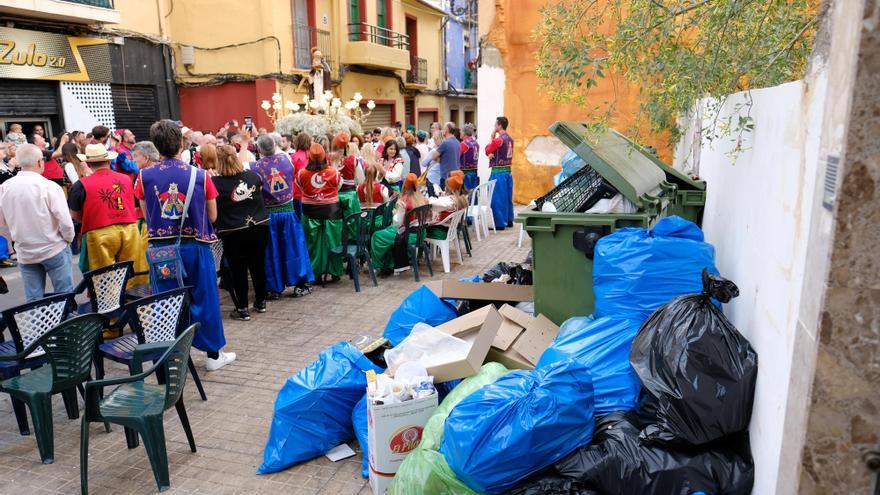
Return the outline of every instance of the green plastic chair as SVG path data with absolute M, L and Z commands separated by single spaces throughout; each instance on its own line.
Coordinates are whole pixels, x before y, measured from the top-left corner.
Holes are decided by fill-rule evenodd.
M 90 371 L 97 348 L 98 339 L 106 323 L 106 318 L 98 314 L 89 314 L 62 322 L 26 347 L 22 352 L 15 355 L 0 355 L 0 360 L 22 360 L 40 347 L 47 353 L 49 364 L 24 374 L 0 382 L 0 390 L 25 403 L 31 413 L 39 451 L 43 464 L 51 464 L 54 459 L 54 442 L 52 408 L 52 395 L 62 393 L 66 403 L 77 404 L 76 399 L 77 388 L 90 379 Z M 75 420 L 78 413 L 78 406 L 68 410 L 68 417 Z
M 82 420 L 80 457 L 81 493 L 87 495 L 87 488 L 89 422 L 102 422 L 119 424 L 141 436 L 160 492 L 167 490 L 170 486 L 168 464 L 163 421 L 164 411 L 175 405 L 192 452 L 197 451 L 182 398 L 183 389 L 186 382 L 191 345 L 195 331 L 199 328 L 199 323 L 195 323 L 184 331 L 175 341 L 141 344 L 135 348 L 132 363 L 132 376 L 92 381 L 85 384 L 85 409 Z M 143 361 L 162 351 L 166 351 L 149 370 L 143 372 Z M 159 384 L 146 383 L 145 378 L 156 373 Z M 118 385 L 113 391 L 101 398 L 103 387 Z M 138 443 L 127 437 L 129 449 Z

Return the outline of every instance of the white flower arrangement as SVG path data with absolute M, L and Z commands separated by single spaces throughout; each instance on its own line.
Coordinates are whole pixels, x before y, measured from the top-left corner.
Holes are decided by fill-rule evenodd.
M 356 93 L 352 99 L 344 102 L 340 99 L 333 96 L 332 92 L 326 91 L 314 99 L 304 96 L 302 100 L 302 105 L 288 101 L 283 104 L 284 109 L 288 111 L 287 115 L 277 119 L 275 123 L 275 130 L 280 133 L 293 135 L 303 132 L 313 135 L 323 135 L 329 132 L 333 134 L 344 132 L 350 135 L 362 133 L 362 123 L 368 113 L 362 111 L 359 103 L 363 98 L 360 93 Z M 273 98 L 274 103 L 263 101 L 263 107 L 269 106 L 278 112 L 282 106 L 280 99 Z M 375 108 L 375 104 L 371 99 L 367 105 L 369 111 Z

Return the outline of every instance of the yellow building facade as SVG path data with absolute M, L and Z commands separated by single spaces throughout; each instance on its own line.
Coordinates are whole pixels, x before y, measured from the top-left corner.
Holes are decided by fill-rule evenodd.
M 179 86 L 181 120 L 198 129 L 213 130 L 229 120 L 252 116 L 259 127 L 271 128 L 271 122 L 258 104 L 278 91 L 287 99 L 299 102 L 309 91 L 307 76 L 311 67 L 311 48 L 320 48 L 331 69 L 331 88 L 336 96 L 347 100 L 359 91 L 364 101 L 375 100 L 376 108 L 368 118 L 365 127 L 388 126 L 397 121 L 426 127 L 445 113 L 442 33 L 444 12 L 421 0 L 206 0 L 168 1 L 117 0 L 115 4 L 122 18 L 113 28 L 117 33 L 132 32 L 167 43 L 173 52 L 176 81 Z

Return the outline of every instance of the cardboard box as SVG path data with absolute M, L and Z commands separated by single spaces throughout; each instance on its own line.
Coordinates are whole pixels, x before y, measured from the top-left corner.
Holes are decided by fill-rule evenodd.
M 500 363 L 511 369 L 534 369 L 541 355 L 556 337 L 559 328 L 543 315 L 533 317 L 509 305 L 504 305 L 499 311 L 503 321 L 487 355 L 486 361 L 492 361 Z
M 384 495 L 388 485 L 407 454 L 420 444 L 424 425 L 438 406 L 438 394 L 429 397 L 393 404 L 374 405 L 368 401 L 368 442 L 370 473 L 369 478 L 374 495 Z
M 423 284 L 439 297 L 447 299 L 473 300 L 515 302 L 529 302 L 534 300 L 533 286 L 517 285 L 497 283 L 462 282 L 455 280 L 442 280 Z
M 494 306 L 490 305 L 462 316 L 437 327 L 436 330 L 458 338 L 469 344 L 469 349 L 466 355 L 456 356 L 444 362 L 431 364 L 427 369 L 429 375 L 433 376 L 435 383 L 440 383 L 455 379 L 469 377 L 477 373 L 484 362 L 492 344 L 504 320 Z

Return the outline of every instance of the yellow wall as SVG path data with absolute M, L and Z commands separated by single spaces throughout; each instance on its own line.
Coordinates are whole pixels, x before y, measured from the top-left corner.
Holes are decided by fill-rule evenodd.
M 535 72 L 534 54 L 538 51 L 538 42 L 533 39 L 532 32 L 540 19 L 539 7 L 544 4 L 545 0 L 494 0 L 495 6 L 494 18 L 487 39 L 500 50 L 505 74 L 504 111 L 510 122 L 510 133 L 516 142 L 513 169 L 515 181 L 514 200 L 519 203 L 526 203 L 550 190 L 553 186 L 552 177 L 559 171 L 559 167 L 533 165 L 526 158 L 525 149 L 534 137 L 550 135 L 547 127 L 559 120 L 582 120 L 585 111 L 577 106 L 552 103 L 536 91 L 539 82 Z M 596 102 L 611 100 L 617 102 L 616 128 L 626 129 L 634 123 L 639 107 L 638 88 L 613 75 L 599 81 L 599 86 L 591 90 L 591 98 Z M 648 140 L 647 144 L 654 146 L 666 163 L 671 163 L 671 151 L 668 135 L 660 135 Z
M 116 29 L 135 32 L 158 38 L 162 37 L 164 33 L 164 27 L 160 25 L 160 17 L 159 13 L 160 3 L 164 13 L 167 12 L 166 0 L 126 0 L 116 0 L 114 4 L 116 9 L 120 12 L 121 18 L 119 23 L 108 27 Z
M 409 15 L 417 18 L 418 57 L 426 59 L 428 70 L 427 77 L 428 89 L 439 89 L 438 84 L 443 75 L 442 68 L 443 59 L 442 54 L 443 49 L 441 28 L 442 18 L 441 14 L 417 2 L 411 1 L 405 1 L 403 7 L 399 32 L 405 33 L 406 29 L 405 20 L 405 15 Z

